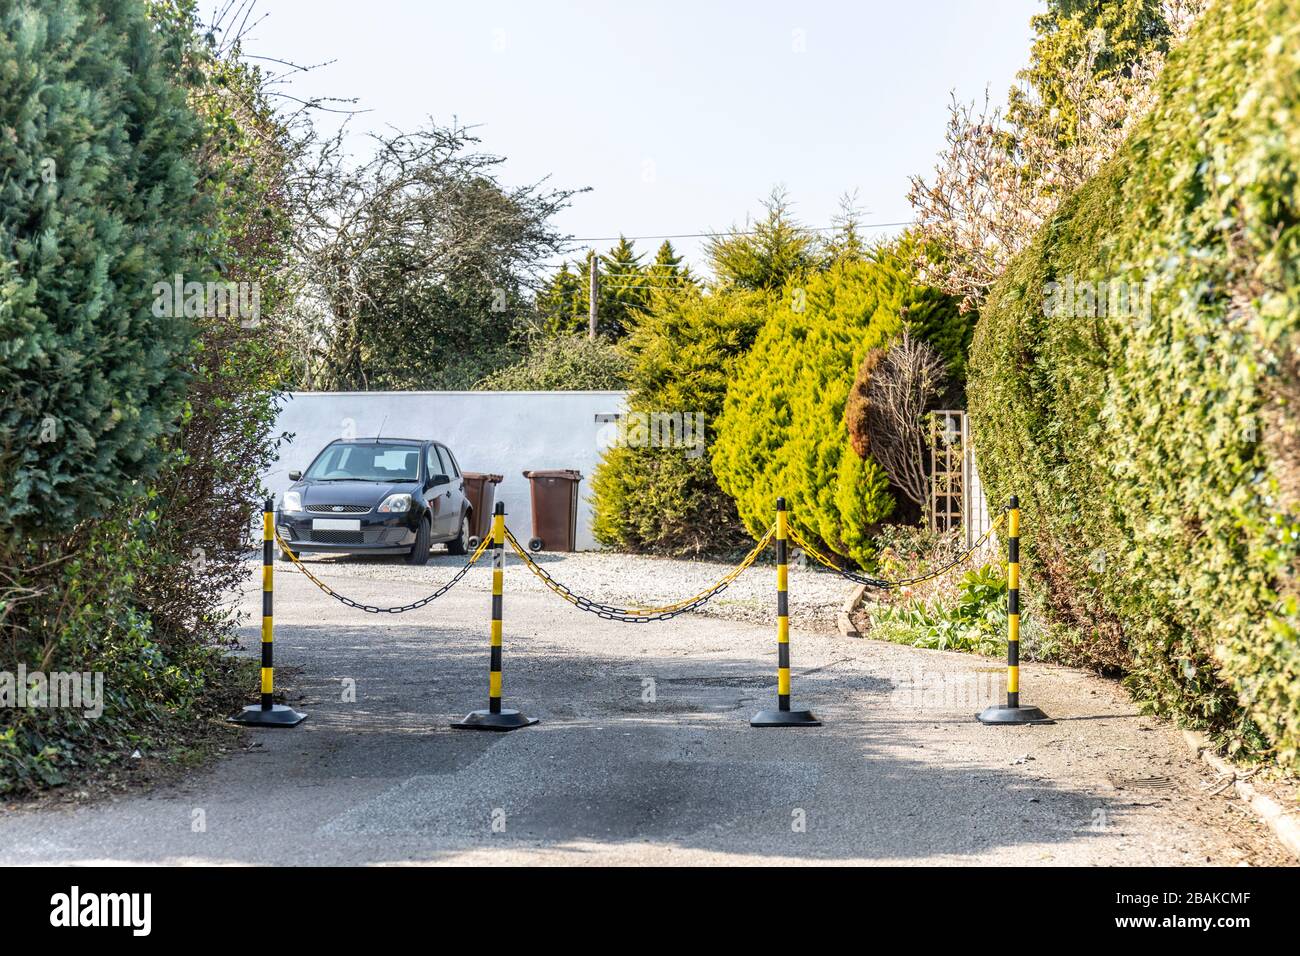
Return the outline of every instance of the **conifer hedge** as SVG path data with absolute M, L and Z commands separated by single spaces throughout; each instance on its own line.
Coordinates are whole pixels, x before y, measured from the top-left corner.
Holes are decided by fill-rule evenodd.
M 142 0 L 71 0 L 61 3 L 33 3 L 0 1 L 0 253 L 0 539 L 54 536 L 105 510 L 160 466 L 160 438 L 175 427 L 185 382 L 183 357 L 191 347 L 193 329 L 184 316 L 154 315 L 154 286 L 182 273 L 186 280 L 205 280 L 193 264 L 201 214 L 192 159 L 200 131 L 179 82 L 180 50 L 152 28 Z
M 917 281 L 910 241 L 874 250 L 861 259 L 843 259 L 803 280 L 794 280 L 772 304 L 752 349 L 733 371 L 717 433 L 712 465 L 721 488 L 734 498 L 740 515 L 751 534 L 759 535 L 773 522 L 776 497 L 787 497 L 796 523 L 837 554 L 866 566 L 875 558 L 870 536 L 895 507 L 887 476 L 873 460 L 854 454 L 844 422 L 844 407 L 859 367 L 868 351 L 889 343 L 907 323 L 916 335 L 934 345 L 959 369 L 970 320 L 958 314 L 956 300 Z
M 623 345 L 630 359 L 630 410 L 634 415 L 681 414 L 703 423 L 703 434 L 693 434 L 696 445 L 671 447 L 634 441 L 635 434 L 606 452 L 593 478 L 594 532 L 601 544 L 631 551 L 683 555 L 725 552 L 749 543 L 732 499 L 719 488 L 710 464 L 723 402 L 736 365 L 752 345 L 768 311 L 770 295 L 736 288 L 704 292 L 692 285 L 655 297 L 651 308 L 644 312 Z
M 1300 431 L 1296 407 L 1300 389 L 1300 24 L 1287 0 L 1226 0 L 1212 5 L 1186 42 L 1172 53 L 1158 87 L 1159 102 L 1112 161 L 1065 203 L 994 289 L 982 313 L 971 355 L 969 395 L 982 476 L 994 502 L 1016 493 L 1022 499 L 1025 582 L 1056 620 L 1069 624 L 1077 638 L 1065 651 L 1073 661 L 1124 668 L 1129 685 L 1146 707 L 1214 732 L 1226 746 L 1274 753 L 1283 763 L 1300 763 Z

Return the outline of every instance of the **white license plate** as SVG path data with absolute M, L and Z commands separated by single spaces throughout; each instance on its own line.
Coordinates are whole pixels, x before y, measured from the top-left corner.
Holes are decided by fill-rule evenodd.
M 313 519 L 312 526 L 313 530 L 336 531 L 359 531 L 361 526 L 360 519 L 319 519 Z

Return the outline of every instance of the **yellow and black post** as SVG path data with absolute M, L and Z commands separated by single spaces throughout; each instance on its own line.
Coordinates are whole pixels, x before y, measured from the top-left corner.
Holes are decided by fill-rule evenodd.
M 248 706 L 229 719 L 236 723 L 256 726 L 279 727 L 292 727 L 302 722 L 307 715 L 298 712 L 289 706 L 273 704 L 274 685 L 273 668 L 273 598 L 274 500 L 269 498 L 264 501 L 263 520 L 261 662 L 261 704 Z
M 503 579 L 505 547 L 505 518 L 504 503 L 497 502 L 494 513 L 491 532 L 492 542 L 490 549 L 492 556 L 492 595 L 490 637 L 489 704 L 488 710 L 473 711 L 451 726 L 457 729 L 474 729 L 496 731 L 508 731 L 538 723 L 538 719 L 525 717 L 517 710 L 502 708 L 502 641 Z
M 976 716 L 983 724 L 1049 724 L 1054 722 L 1038 707 L 1021 707 L 1019 699 L 1020 590 L 1020 551 L 1019 547 L 1020 511 L 1017 496 L 1011 496 L 1008 509 L 1008 648 L 1007 701 L 1005 706 L 992 705 Z
M 778 709 L 760 711 L 751 720 L 752 727 L 821 726 L 821 722 L 808 710 L 790 710 L 790 665 L 788 587 L 788 515 L 785 498 L 777 498 L 776 550 L 777 554 L 777 629 L 778 651 Z

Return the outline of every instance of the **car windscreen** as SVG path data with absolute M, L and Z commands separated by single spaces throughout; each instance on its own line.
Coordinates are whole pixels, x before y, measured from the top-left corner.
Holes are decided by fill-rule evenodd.
M 304 478 L 317 481 L 348 480 L 385 482 L 416 481 L 419 476 L 419 447 L 366 442 L 362 443 L 340 443 L 329 446 L 308 469 Z

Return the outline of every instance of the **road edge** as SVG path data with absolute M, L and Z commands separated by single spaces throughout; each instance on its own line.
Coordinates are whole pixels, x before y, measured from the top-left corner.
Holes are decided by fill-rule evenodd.
M 842 637 L 851 638 L 859 638 L 863 636 L 852 622 L 850 615 L 861 600 L 866 589 L 865 585 L 857 584 L 849 592 L 836 615 L 837 627 Z
M 1183 740 L 1190 750 L 1223 777 L 1232 779 L 1234 788 L 1238 796 L 1255 815 L 1272 830 L 1276 838 L 1296 859 L 1300 861 L 1300 821 L 1273 799 L 1258 792 L 1248 780 L 1241 777 L 1233 766 L 1216 753 L 1212 744 L 1206 736 L 1198 732 L 1184 729 L 1182 733 Z
M 1214 747 L 1206 736 L 1196 731 L 1182 730 L 1182 737 L 1189 750 L 1226 779 L 1230 778 L 1239 798 L 1261 822 L 1268 826 L 1278 841 L 1293 856 L 1300 862 L 1300 819 L 1271 798 L 1260 793 L 1245 779 L 1239 776 L 1235 768 L 1214 752 Z M 851 613 L 856 609 L 866 590 L 866 585 L 855 585 L 848 593 L 837 614 L 837 627 L 842 637 L 860 639 L 864 637 L 852 622 Z

